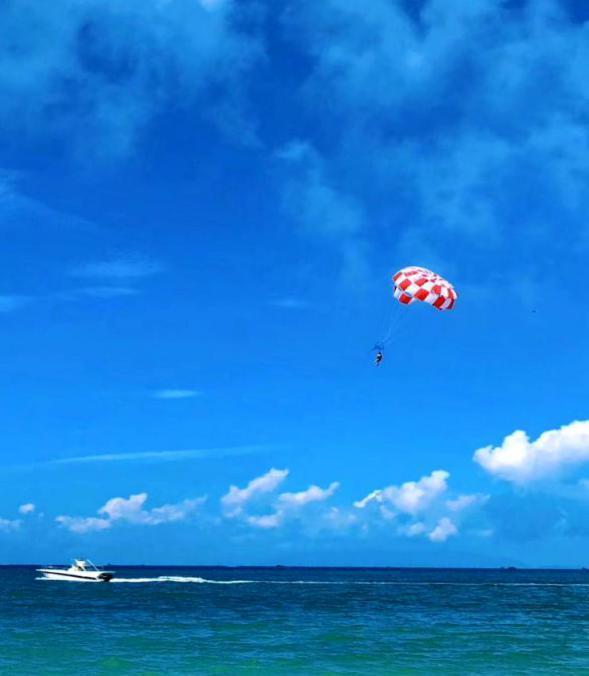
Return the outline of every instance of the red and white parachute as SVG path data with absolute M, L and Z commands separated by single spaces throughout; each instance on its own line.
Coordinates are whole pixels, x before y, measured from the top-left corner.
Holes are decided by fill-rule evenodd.
M 458 297 L 452 284 L 434 272 L 422 267 L 410 266 L 400 270 L 393 276 L 394 296 L 400 303 L 408 305 L 416 301 L 420 301 L 431 305 L 439 310 L 452 310 Z
M 428 304 L 439 310 L 450 310 L 454 308 L 458 295 L 451 283 L 436 273 L 426 268 L 415 266 L 408 266 L 396 272 L 393 276 L 394 297 L 401 305 L 409 305 L 417 301 Z M 398 334 L 402 324 L 407 316 L 413 313 L 402 310 L 392 302 L 389 321 L 384 324 L 380 339 L 376 343 L 373 349 L 376 353 L 375 364 L 379 366 L 383 359 L 383 350 Z

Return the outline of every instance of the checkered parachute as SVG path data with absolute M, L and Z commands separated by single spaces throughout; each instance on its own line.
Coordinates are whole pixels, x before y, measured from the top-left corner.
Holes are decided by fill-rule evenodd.
M 420 301 L 429 304 L 439 310 L 449 310 L 453 309 L 458 296 L 452 284 L 437 274 L 425 268 L 414 266 L 410 266 L 402 269 L 393 276 L 394 296 L 400 303 L 408 305 L 416 301 Z

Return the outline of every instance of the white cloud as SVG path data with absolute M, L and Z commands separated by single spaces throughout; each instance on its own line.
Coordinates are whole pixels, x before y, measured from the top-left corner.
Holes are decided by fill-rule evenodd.
M 152 509 L 147 513 L 137 522 L 152 525 L 182 521 L 204 503 L 206 499 L 203 497 L 192 499 L 186 499 L 178 503 L 168 504 L 158 507 Z
M 145 493 L 132 495 L 127 498 L 118 497 L 110 499 L 98 511 L 99 517 L 81 517 L 57 516 L 56 521 L 69 530 L 76 533 L 84 533 L 109 529 L 115 522 L 125 522 L 130 524 L 156 526 L 161 524 L 182 521 L 192 514 L 196 509 L 204 503 L 205 498 L 188 499 L 174 504 L 168 504 L 147 510 L 143 508 L 149 496 Z
M 300 520 L 303 512 L 308 505 L 324 502 L 334 495 L 340 486 L 339 482 L 333 482 L 326 488 L 322 488 L 316 485 L 310 485 L 307 489 L 297 492 L 285 492 L 271 499 L 272 512 L 265 514 L 246 514 L 244 507 L 256 495 L 273 493 L 282 482 L 288 474 L 288 470 L 272 470 L 266 474 L 251 481 L 245 489 L 239 489 L 233 485 L 228 493 L 221 499 L 227 517 L 240 517 L 248 524 L 255 527 L 265 529 L 271 529 L 279 527 L 285 522 L 291 520 Z M 331 522 L 340 526 L 347 520 L 342 514 L 336 511 L 331 513 Z M 316 513 L 314 519 L 319 520 L 324 519 L 325 515 Z
M 19 529 L 21 524 L 21 520 L 12 520 L 0 518 L 0 532 L 6 532 L 6 533 L 15 531 Z
M 198 390 L 194 389 L 163 389 L 157 391 L 153 393 L 153 397 L 157 399 L 168 400 L 174 400 L 192 398 L 200 396 L 203 393 Z
M 431 475 L 423 477 L 417 482 L 410 481 L 403 484 L 398 488 L 393 486 L 388 488 L 384 491 L 385 496 L 396 508 L 405 513 L 414 514 L 421 512 L 431 504 L 436 498 L 447 490 L 447 480 L 449 477 L 449 473 L 442 470 L 436 470 L 431 473 Z
M 342 533 L 353 527 L 367 533 L 372 516 L 379 516 L 382 529 L 384 522 L 390 522 L 393 533 L 408 537 L 426 537 L 435 542 L 440 542 L 458 533 L 458 525 L 450 513 L 462 520 L 462 512 L 485 500 L 488 496 L 463 494 L 452 499 L 442 500 L 447 490 L 448 471 L 437 470 L 419 479 L 373 492 L 355 504 L 356 510 L 325 505 L 336 493 L 341 486 L 337 480 L 324 487 L 312 483 L 305 490 L 278 492 L 279 488 L 289 475 L 289 470 L 272 468 L 262 475 L 254 478 L 243 487 L 232 485 L 220 501 L 223 515 L 256 529 L 269 531 L 296 524 L 313 537 L 325 530 Z M 143 492 L 126 497 L 116 497 L 108 500 L 93 517 L 60 516 L 57 520 L 62 526 L 78 533 L 105 530 L 119 523 L 153 526 L 183 520 L 203 502 L 202 498 L 147 509 L 148 494 Z M 376 508 L 360 515 L 358 510 L 373 502 Z
M 368 504 L 373 501 L 382 502 L 381 496 L 383 492 L 381 489 L 376 489 L 370 493 L 364 498 L 353 503 L 355 507 L 359 509 L 363 509 Z
M 374 491 L 361 500 L 354 503 L 356 507 L 361 509 L 371 502 L 375 501 L 379 503 L 388 502 L 401 512 L 414 515 L 423 511 L 437 498 L 447 490 L 447 480 L 450 474 L 443 470 L 435 470 L 428 476 L 424 476 L 418 481 L 405 482 L 400 486 L 390 486 L 384 489 Z
M 107 519 L 92 517 L 85 518 L 83 517 L 58 516 L 55 521 L 72 532 L 80 534 L 104 530 L 111 528 L 112 522 Z
M 25 503 L 20 506 L 18 510 L 20 514 L 24 515 L 31 514 L 35 511 L 36 507 L 33 503 Z
M 110 499 L 97 513 L 106 517 L 111 521 L 124 521 L 135 524 L 154 525 L 182 520 L 203 503 L 204 499 L 200 498 L 189 500 L 185 500 L 176 504 L 169 504 L 149 510 L 144 510 L 144 505 L 148 497 L 147 493 L 132 495 L 127 499 L 119 497 Z
M 358 523 L 358 516 L 348 510 L 343 510 L 337 507 L 331 507 L 323 516 L 323 522 L 326 523 L 329 528 L 338 531 L 346 530 Z
M 251 516 L 246 517 L 246 522 L 249 524 L 258 528 L 267 529 L 275 528 L 281 525 L 283 520 L 284 515 L 283 512 L 278 511 L 269 515 Z
M 379 507 L 379 512 L 383 519 L 388 520 L 386 521 L 391 521 L 397 518 L 397 513 L 391 510 L 387 507 L 386 506 L 381 504 Z
M 280 495 L 278 500 L 280 505 L 285 508 L 292 507 L 297 508 L 313 502 L 319 502 L 327 500 L 336 492 L 339 487 L 339 482 L 332 482 L 327 489 L 323 489 L 318 486 L 314 485 L 309 486 L 306 490 L 294 493 L 284 493 Z
M 544 432 L 535 441 L 531 441 L 524 431 L 518 430 L 507 436 L 500 447 L 487 446 L 476 451 L 473 458 L 480 465 L 490 474 L 514 483 L 523 484 L 536 480 L 551 477 L 563 469 L 589 461 L 589 421 L 576 421 L 558 429 Z
M 442 517 L 436 526 L 428 535 L 429 540 L 437 543 L 446 541 L 448 538 L 457 534 L 458 530 L 454 523 L 447 517 Z
M 478 513 L 475 508 L 482 505 L 490 498 L 486 494 L 462 494 L 448 497 L 448 486 L 449 472 L 442 470 L 436 470 L 416 481 L 411 481 L 372 491 L 362 499 L 355 502 L 354 507 L 358 510 L 364 510 L 361 522 L 365 531 L 373 525 L 382 530 L 387 521 L 397 535 L 411 538 L 422 537 L 438 543 L 458 534 L 461 523 L 478 519 Z M 373 504 L 373 508 L 367 509 Z
M 227 494 L 220 499 L 227 516 L 237 516 L 242 512 L 245 505 L 253 498 L 258 495 L 273 492 L 285 479 L 289 473 L 289 469 L 280 470 L 272 468 L 265 474 L 250 481 L 245 488 L 241 489 L 233 484 Z
M 403 534 L 407 535 L 409 537 L 415 537 L 423 534 L 427 529 L 426 525 L 422 522 L 416 522 L 409 525 L 402 529 Z
M 460 512 L 472 506 L 482 504 L 489 499 L 489 495 L 475 494 L 463 494 L 454 499 L 446 500 L 446 507 L 453 512 Z
M 108 500 L 104 506 L 98 510 L 99 514 L 103 515 L 113 521 L 119 519 L 135 521 L 143 514 L 143 506 L 148 497 L 147 493 L 131 495 L 128 499 L 118 497 Z

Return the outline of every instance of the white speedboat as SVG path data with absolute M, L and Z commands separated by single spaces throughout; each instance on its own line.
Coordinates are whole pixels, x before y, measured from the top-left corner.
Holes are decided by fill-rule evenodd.
M 58 580 L 83 581 L 98 582 L 109 582 L 114 576 L 114 572 L 100 569 L 88 560 L 75 560 L 69 568 L 58 568 L 50 567 L 37 569 L 37 572 L 42 573 L 45 579 Z

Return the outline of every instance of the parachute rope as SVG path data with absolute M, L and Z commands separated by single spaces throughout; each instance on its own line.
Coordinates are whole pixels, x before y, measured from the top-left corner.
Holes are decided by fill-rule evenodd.
M 383 348 L 390 339 L 393 323 L 398 319 L 398 315 L 395 311 L 394 305 L 390 304 L 384 316 L 381 325 L 381 329 L 379 333 L 379 338 L 376 344 L 377 347 Z

